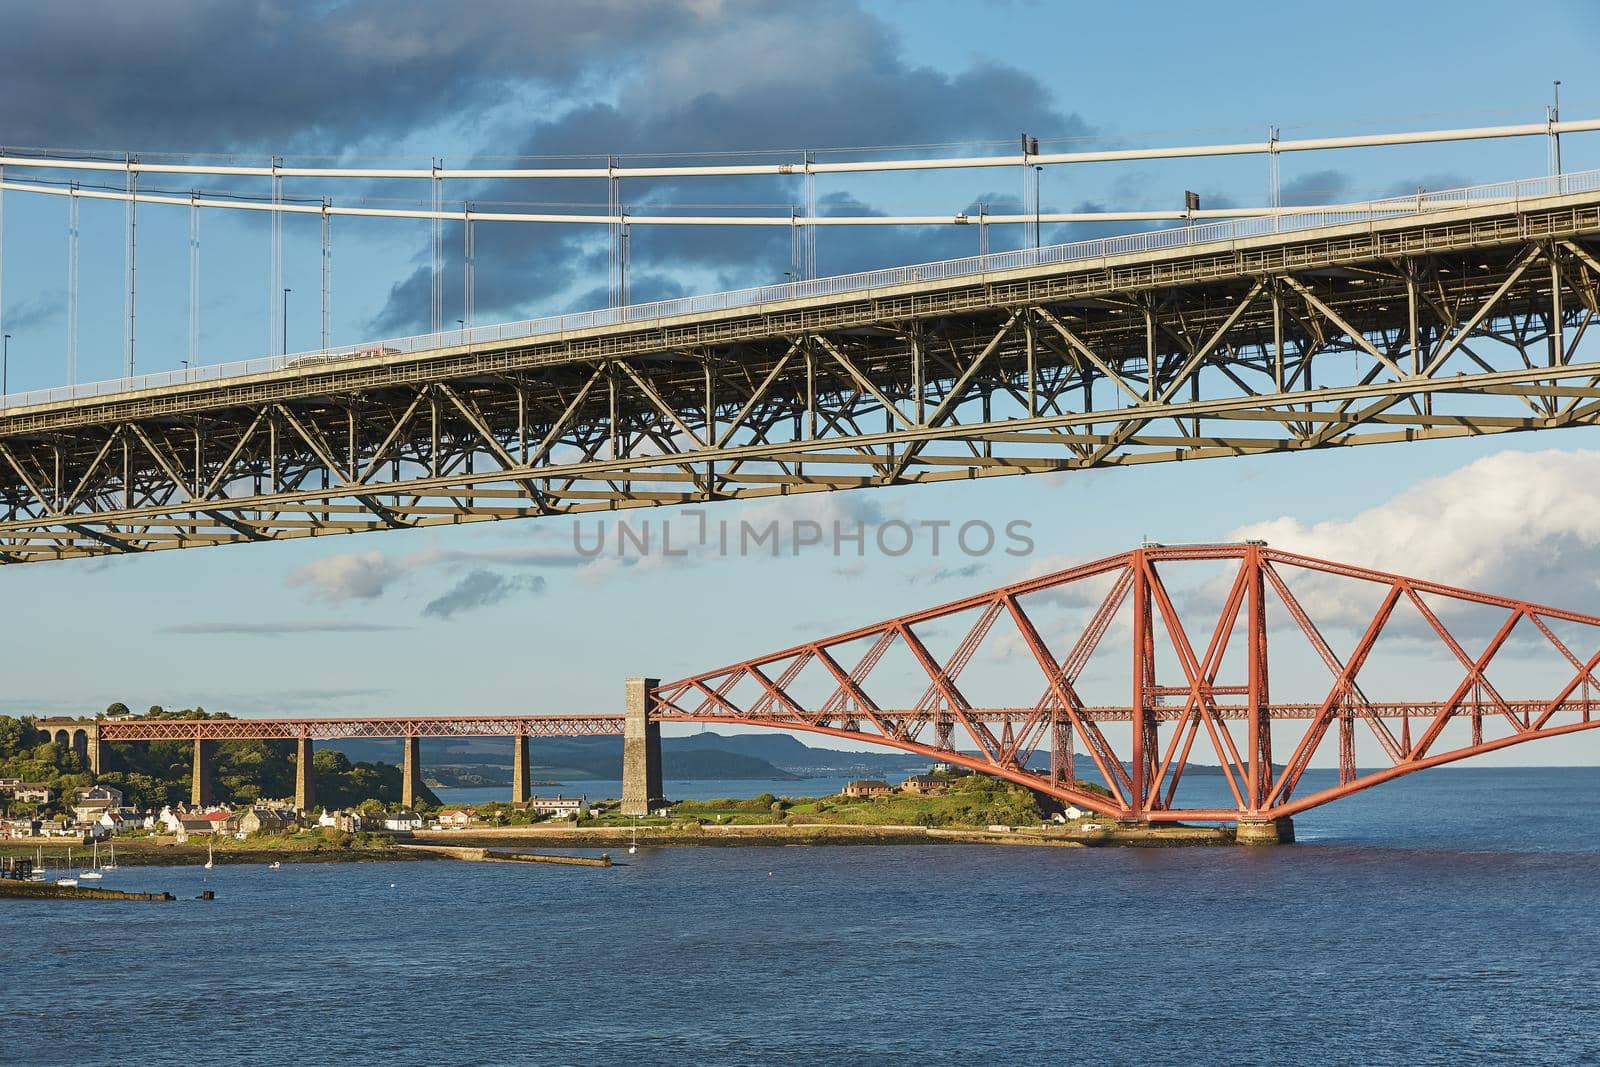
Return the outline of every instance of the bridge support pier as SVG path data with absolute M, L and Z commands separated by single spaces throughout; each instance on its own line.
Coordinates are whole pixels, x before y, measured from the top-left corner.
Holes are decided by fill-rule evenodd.
M 529 738 L 523 734 L 513 738 L 513 771 L 512 802 L 516 804 L 524 804 L 530 799 L 529 776 Z
M 1236 824 L 1236 843 L 1240 845 L 1253 846 L 1269 846 L 1294 843 L 1295 838 L 1292 817 L 1285 816 L 1276 819 L 1266 818 L 1241 818 Z
M 309 813 L 315 805 L 315 787 L 313 765 L 313 743 L 310 737 L 303 736 L 297 739 L 295 803 L 296 810 L 302 813 Z
M 403 809 L 414 810 L 422 788 L 420 757 L 420 738 L 414 735 L 405 737 L 403 741 L 402 790 L 401 802 Z
M 645 815 L 665 803 L 661 769 L 660 725 L 654 718 L 654 691 L 660 683 L 656 678 L 629 678 L 626 682 L 626 695 L 622 781 L 621 813 L 627 815 Z
M 97 776 L 101 774 L 103 769 L 103 750 L 97 726 L 87 729 L 87 745 L 86 758 L 91 774 Z
M 191 807 L 205 807 L 214 803 L 214 792 L 212 780 L 212 757 L 214 749 L 214 742 L 197 738 L 194 742 L 191 783 Z

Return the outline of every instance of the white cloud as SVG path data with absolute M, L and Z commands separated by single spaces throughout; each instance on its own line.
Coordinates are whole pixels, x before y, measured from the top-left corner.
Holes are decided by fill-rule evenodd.
M 291 573 L 286 580 L 289 585 L 306 587 L 313 598 L 330 603 L 341 603 L 353 600 L 371 600 L 379 597 L 407 570 L 400 562 L 378 550 L 340 554 L 313 561 Z
M 1600 578 L 1600 452 L 1551 450 L 1538 452 L 1504 452 L 1478 460 L 1447 475 L 1421 482 L 1379 505 L 1350 516 L 1308 524 L 1290 515 L 1241 527 L 1231 536 L 1266 540 L 1274 548 L 1489 593 L 1581 611 L 1592 608 Z M 1295 591 L 1319 617 L 1358 626 L 1371 617 L 1340 594 L 1337 582 L 1318 579 Z

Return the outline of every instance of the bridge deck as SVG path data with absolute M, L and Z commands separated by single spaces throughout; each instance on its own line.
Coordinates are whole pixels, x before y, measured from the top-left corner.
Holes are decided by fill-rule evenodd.
M 410 737 L 536 737 L 622 735 L 624 728 L 623 715 L 566 715 L 257 719 L 127 719 L 98 721 L 99 740 L 113 742 L 215 740 L 333 740 L 350 738 L 399 739 Z M 697 715 L 666 710 L 654 717 L 664 725 L 740 724 L 776 728 L 823 725 L 858 730 L 864 740 L 873 740 L 872 728 L 863 714 L 784 718 Z M 1431 718 L 1444 708 L 1443 702 L 1376 702 L 1360 709 L 1361 719 Z M 1008 722 L 1019 726 L 1035 715 L 1034 707 L 1008 707 L 965 710 L 966 718 L 998 726 Z M 873 713 L 883 722 L 911 727 L 932 727 L 941 716 L 925 711 L 885 709 Z M 1310 720 L 1322 714 L 1320 704 L 1271 704 L 1267 709 L 1274 719 Z M 1099 723 L 1132 721 L 1132 707 L 1099 706 L 1082 709 L 1081 718 Z M 1556 716 L 1600 717 L 1599 699 L 1565 701 L 1554 706 Z M 1475 715 L 1502 716 L 1501 704 L 1464 702 L 1456 707 L 1457 718 L 1469 719 Z M 1519 717 L 1536 716 L 1552 708 L 1547 701 L 1507 701 L 1504 706 Z M 1149 717 L 1162 722 L 1180 722 L 1191 716 L 1182 707 L 1164 706 L 1151 709 Z M 1233 721 L 1247 720 L 1249 711 L 1241 705 L 1218 705 L 1216 718 Z
M 1579 358 L 1600 304 L 1600 175 L 1570 175 L 1558 195 L 1519 196 L 1516 189 L 1406 215 L 1395 209 L 1276 234 L 1216 226 L 891 271 L 556 320 L 411 340 L 412 348 L 368 356 L 312 354 L 226 378 L 157 381 L 132 390 L 0 408 L 0 562 L 7 563 L 827 490 L 1586 425 L 1600 415 L 1600 365 Z

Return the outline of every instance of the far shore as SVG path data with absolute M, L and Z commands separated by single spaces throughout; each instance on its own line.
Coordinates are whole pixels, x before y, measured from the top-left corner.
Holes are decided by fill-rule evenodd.
M 705 847 L 972 844 L 1081 848 L 1104 847 L 1196 847 L 1233 845 L 1232 828 L 1178 825 L 1110 826 L 1090 832 L 1067 827 L 991 830 L 978 827 L 938 827 L 809 823 L 766 825 L 705 825 L 687 824 L 638 826 L 575 826 L 546 823 L 537 825 L 422 831 L 406 834 L 366 836 L 350 843 L 273 838 L 217 841 L 209 852 L 217 865 L 282 863 L 287 864 L 435 860 L 441 856 L 403 847 L 408 843 L 510 850 L 530 846 L 563 849 L 624 849 L 635 841 L 643 847 Z M 174 838 L 160 836 L 118 840 L 116 847 L 119 866 L 193 866 L 206 862 L 209 847 L 203 839 L 179 844 Z M 20 839 L 0 842 L 0 856 L 34 857 L 42 846 L 47 865 L 63 866 L 69 844 L 62 841 Z M 90 861 L 88 848 L 73 842 L 73 867 L 86 868 Z

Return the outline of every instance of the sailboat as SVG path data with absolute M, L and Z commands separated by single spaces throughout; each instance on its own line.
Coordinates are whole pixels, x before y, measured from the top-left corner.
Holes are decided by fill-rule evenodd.
M 47 881 L 48 877 L 43 858 L 42 846 L 38 846 L 36 861 L 31 877 L 32 881 L 42 882 Z
M 204 868 L 206 870 L 211 870 L 214 866 L 214 854 L 212 842 L 208 842 L 208 858 Z
M 632 836 L 628 850 L 629 855 L 637 853 L 637 816 L 633 818 L 632 831 Z
M 78 885 L 78 879 L 66 877 L 56 879 L 55 885 L 66 887 L 74 887 Z M 67 851 L 66 868 L 72 867 L 72 854 L 70 846 Z
M 100 866 L 101 872 L 110 871 L 114 871 L 118 869 L 115 856 L 114 840 L 109 844 L 110 854 L 110 861 Z
M 98 851 L 98 840 L 93 841 L 93 854 L 91 868 L 80 872 L 78 878 L 88 880 L 99 880 L 103 877 L 99 870 Z

